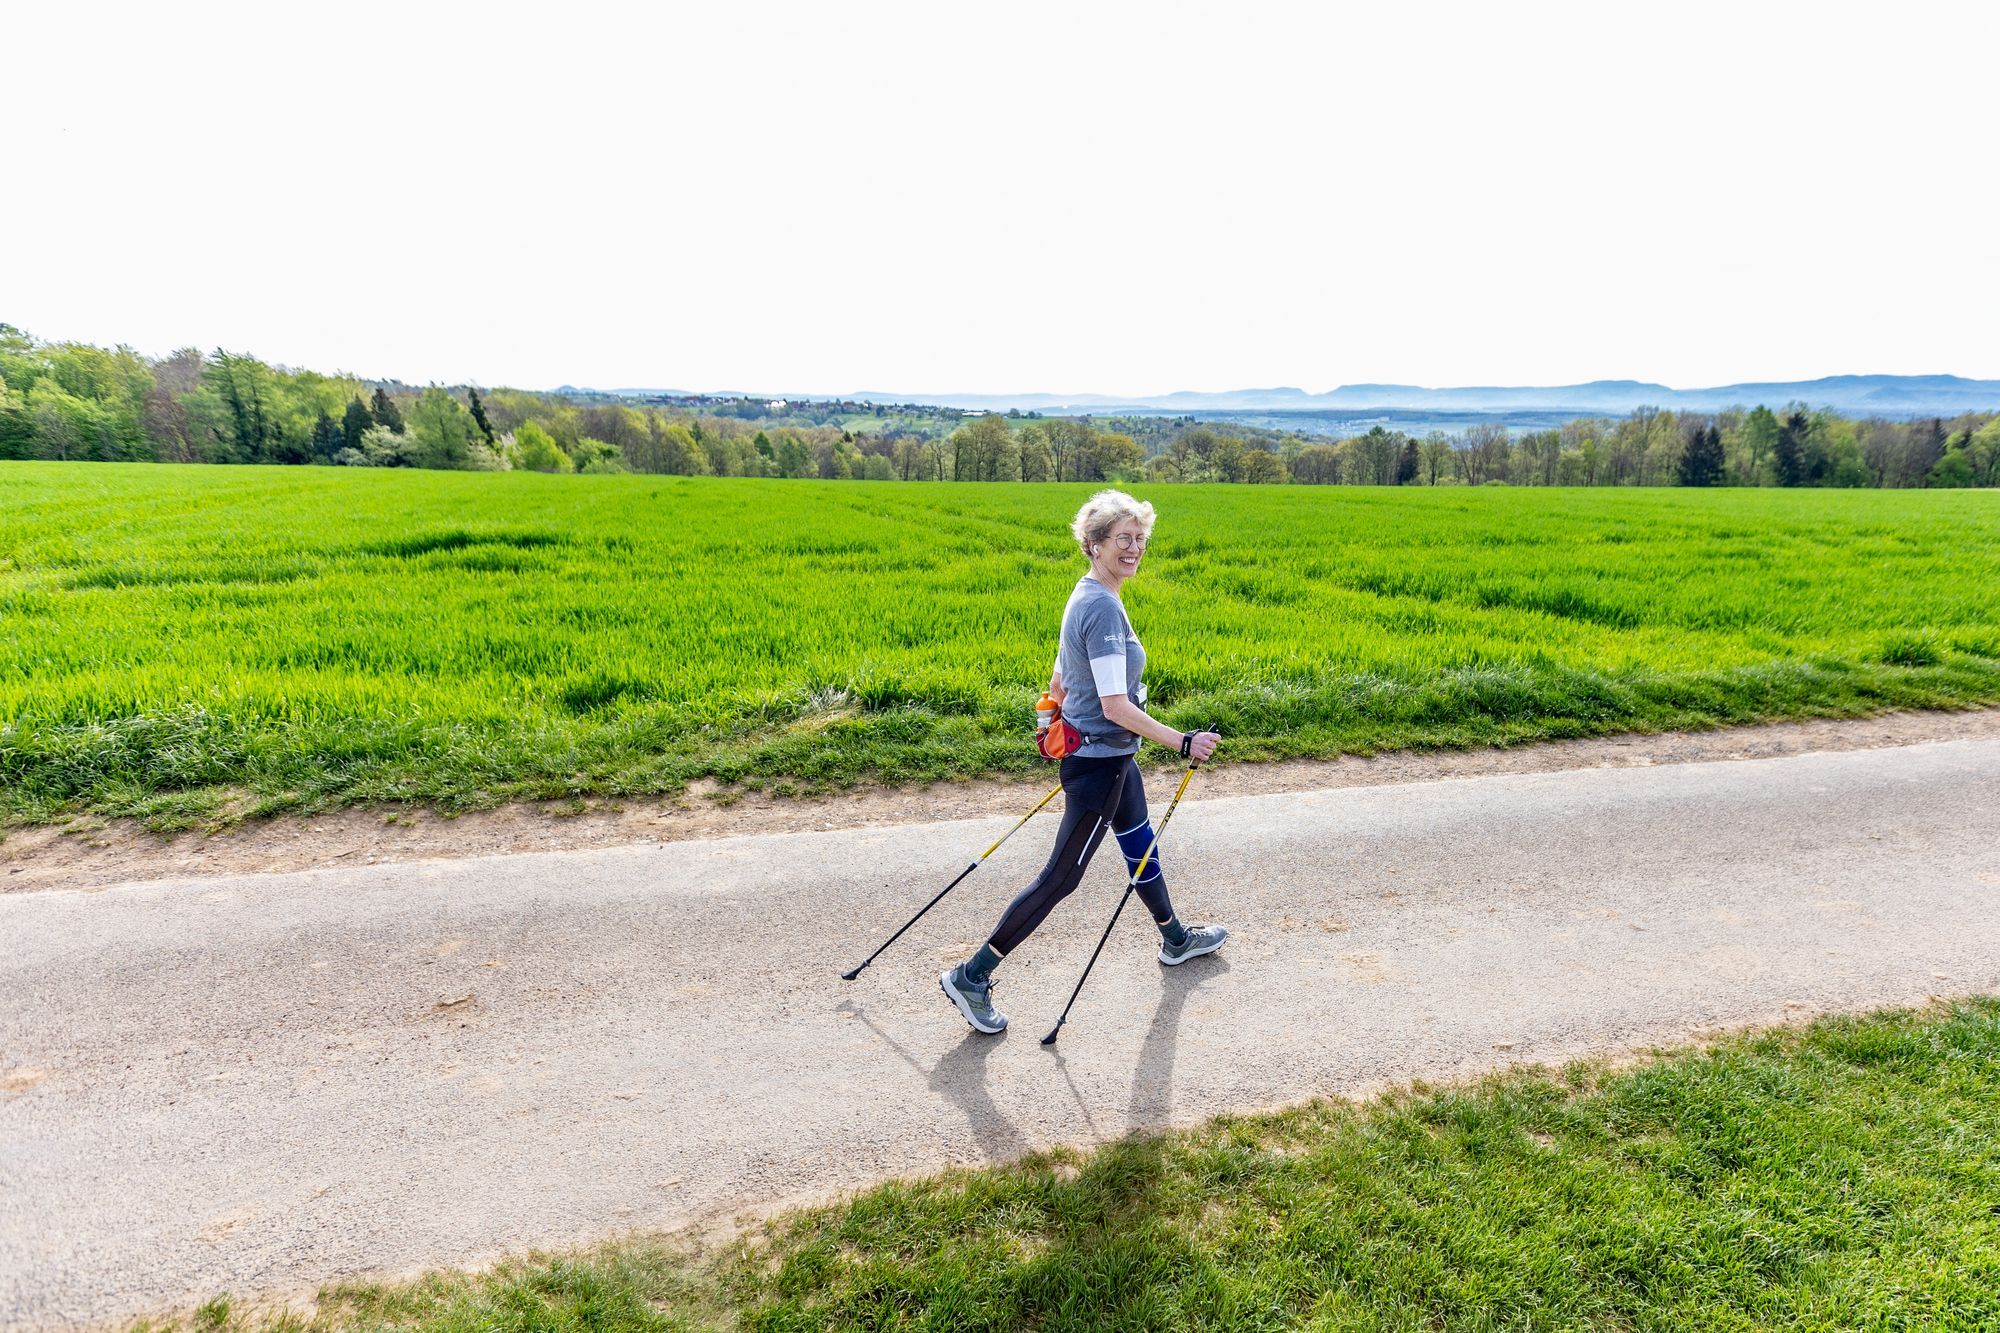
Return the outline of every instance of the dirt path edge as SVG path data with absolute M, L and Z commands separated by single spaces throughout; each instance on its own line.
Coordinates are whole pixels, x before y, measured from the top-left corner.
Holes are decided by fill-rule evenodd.
M 425 808 L 359 808 L 315 816 L 287 816 L 246 823 L 219 833 L 160 837 L 132 821 L 75 821 L 68 825 L 9 830 L 0 845 L 0 893 L 105 887 L 115 883 L 245 872 L 289 872 L 332 866 L 599 848 L 636 843 L 891 825 L 1019 813 L 1044 794 L 1052 777 L 983 779 L 898 788 L 864 787 L 824 797 L 776 797 L 767 793 L 731 792 L 721 800 L 714 784 L 698 784 L 681 797 L 595 801 L 580 814 L 554 803 L 519 803 L 447 818 Z M 1206 774 L 1201 795 L 1208 798 L 1383 785 L 1506 774 L 1760 758 L 2000 737 L 2000 707 L 1951 712 L 1895 712 L 1867 718 L 1795 721 L 1690 733 L 1634 734 L 1465 751 L 1405 752 L 1217 767 Z

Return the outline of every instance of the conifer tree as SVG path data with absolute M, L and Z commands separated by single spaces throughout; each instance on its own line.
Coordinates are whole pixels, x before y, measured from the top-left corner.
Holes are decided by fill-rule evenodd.
M 342 432 L 322 406 L 318 411 L 312 429 L 311 438 L 312 454 L 321 461 L 331 462 L 342 446 Z
M 1778 482 L 1781 486 L 1796 487 L 1804 483 L 1806 470 L 1805 437 L 1810 424 L 1804 413 L 1794 411 L 1780 425 L 1774 452 L 1774 459 Z
M 389 429 L 396 434 L 403 434 L 405 429 L 403 420 L 393 401 L 382 387 L 378 387 L 373 394 L 373 414 L 378 424 Z
M 1683 486 L 1704 487 L 1717 485 L 1721 481 L 1725 463 L 1724 452 L 1719 428 L 1712 425 L 1705 427 L 1697 427 L 1689 437 L 1679 464 L 1679 480 Z
M 469 388 L 470 413 L 473 419 L 489 447 L 497 447 L 496 435 L 489 421 L 479 394 L 475 388 Z
M 344 411 L 341 430 L 344 446 L 359 450 L 362 446 L 362 437 L 376 422 L 368 407 L 357 394 Z

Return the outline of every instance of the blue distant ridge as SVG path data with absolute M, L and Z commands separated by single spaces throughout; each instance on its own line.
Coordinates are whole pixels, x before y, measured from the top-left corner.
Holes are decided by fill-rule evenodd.
M 1794 402 L 1860 415 L 1914 416 L 2000 409 L 2000 380 L 1979 380 L 1950 375 L 1842 375 L 1802 381 L 1754 382 L 1684 390 L 1638 380 L 1603 380 L 1563 386 L 1486 386 L 1438 388 L 1390 384 L 1352 384 L 1314 395 L 1295 388 L 1253 389 L 1130 397 L 1090 394 L 895 394 L 868 392 L 846 395 L 851 400 L 875 403 L 920 403 L 981 410 L 1114 411 L 1121 409 L 1217 411 L 1350 410 L 1383 409 L 1511 412 L 1541 410 L 1556 412 L 1624 414 L 1643 406 L 1698 411 L 1765 405 L 1775 408 Z
M 1643 406 L 1696 412 L 1762 405 L 1776 409 L 1795 402 L 1857 416 L 1914 417 L 2000 410 L 2000 381 L 1941 375 L 1840 375 L 1800 381 L 1752 382 L 1683 390 L 1640 380 L 1601 380 L 1572 385 L 1433 387 L 1376 383 L 1350 384 L 1317 395 L 1289 386 L 1212 392 L 1184 391 L 1148 396 L 1034 393 L 1007 394 L 858 392 L 845 395 L 708 391 L 705 395 L 657 388 L 588 389 L 565 385 L 553 392 L 576 394 L 606 393 L 635 398 L 759 398 L 777 400 L 927 405 L 980 412 L 1016 410 L 1055 413 L 1344 413 L 1365 415 L 1371 411 L 1520 414 L 1540 414 L 1561 418 L 1585 415 L 1623 415 Z

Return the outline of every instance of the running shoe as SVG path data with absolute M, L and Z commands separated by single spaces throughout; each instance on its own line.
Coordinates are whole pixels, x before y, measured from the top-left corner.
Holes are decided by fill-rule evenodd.
M 1176 966 L 1190 959 L 1212 953 L 1220 949 L 1228 937 L 1227 929 L 1218 925 L 1198 925 L 1187 927 L 1185 940 L 1178 949 L 1163 942 L 1158 956 L 1161 963 L 1168 966 Z
M 982 1034 L 997 1034 L 1008 1027 L 1008 1018 L 991 1004 L 991 983 L 975 986 L 962 978 L 957 966 L 940 975 L 940 986 L 971 1026 Z

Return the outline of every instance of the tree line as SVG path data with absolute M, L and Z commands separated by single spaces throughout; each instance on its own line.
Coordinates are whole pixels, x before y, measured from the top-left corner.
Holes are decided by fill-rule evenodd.
M 1434 431 L 1421 438 L 1380 427 L 1343 441 L 1280 446 L 1293 481 L 1326 484 L 1375 484 L 1564 486 L 1985 487 L 2000 486 L 2000 415 L 1978 414 L 1916 420 L 1856 419 L 1795 404 L 1779 412 L 1763 406 L 1712 413 L 1678 413 L 1644 406 L 1621 418 L 1576 418 L 1557 428 L 1514 434 L 1497 423 L 1481 423 L 1453 436 Z M 1166 453 L 1192 452 L 1185 478 L 1230 480 L 1232 446 L 1203 440 L 1209 451 L 1176 443 Z M 1203 427 L 1185 432 L 1199 439 Z
M 45 343 L 0 324 L 0 459 L 253 463 L 921 481 L 1120 481 L 1399 485 L 1986 487 L 2000 485 L 2000 415 L 1978 414 L 1918 420 L 1854 419 L 1797 404 L 1700 414 L 1641 408 L 1620 419 L 1578 418 L 1556 428 L 1515 434 L 1497 422 L 1419 436 L 1381 427 L 1339 441 L 1260 428 L 1174 421 L 966 414 L 953 409 L 731 399 L 633 402 L 596 395 L 402 384 L 284 368 L 243 354 L 185 348 L 159 359 L 77 343 Z
M 1135 473 L 1144 457 L 1130 437 L 1070 419 L 976 417 L 951 408 L 716 399 L 635 404 L 603 395 L 411 385 L 291 369 L 237 353 L 184 348 L 160 359 L 78 343 L 47 343 L 0 324 L 0 459 L 290 464 L 888 480 L 1098 480 Z

